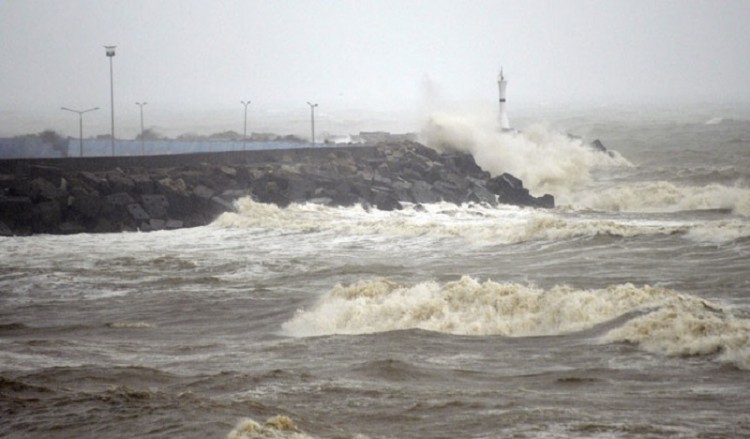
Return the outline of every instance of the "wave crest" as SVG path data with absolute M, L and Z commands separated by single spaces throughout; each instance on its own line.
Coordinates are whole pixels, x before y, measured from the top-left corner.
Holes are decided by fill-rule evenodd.
M 632 166 L 626 159 L 613 151 L 611 155 L 602 153 L 588 147 L 580 140 L 555 131 L 541 124 L 532 124 L 519 133 L 502 133 L 497 131 L 495 121 L 483 116 L 442 113 L 433 113 L 422 128 L 422 137 L 427 145 L 438 150 L 456 149 L 471 153 L 480 166 L 494 175 L 507 172 L 521 179 L 531 192 L 537 194 L 551 193 L 557 197 L 574 191 L 583 187 L 589 182 L 591 170 L 599 166 Z
M 634 312 L 643 314 L 608 332 L 603 340 L 636 343 L 648 351 L 672 355 L 698 355 L 723 352 L 726 359 L 744 368 L 750 368 L 750 320 L 737 317 L 720 306 L 700 298 L 681 294 L 668 289 L 649 286 L 637 287 L 631 284 L 614 285 L 604 289 L 582 290 L 564 286 L 556 286 L 547 290 L 513 283 L 481 282 L 465 275 L 460 280 L 446 283 L 425 282 L 409 286 L 383 279 L 362 281 L 349 285 L 337 285 L 308 310 L 300 311 L 282 327 L 291 336 L 314 336 L 338 334 L 361 334 L 416 329 L 459 335 L 495 335 L 515 337 L 560 335 L 585 330 Z
M 680 186 L 664 181 L 656 181 L 614 186 L 603 189 L 583 191 L 568 195 L 559 199 L 559 203 L 571 206 L 575 209 L 591 209 L 610 212 L 673 212 L 699 210 L 715 210 L 719 209 L 728 210 L 743 216 L 750 217 L 750 189 L 738 187 L 732 187 L 716 184 L 709 184 L 705 186 Z
M 349 207 L 332 207 L 314 204 L 293 204 L 283 209 L 274 205 L 258 203 L 248 197 L 236 201 L 237 212 L 225 212 L 214 222 L 215 226 L 227 228 L 252 228 L 288 230 L 305 233 L 314 232 L 331 232 L 348 235 L 361 235 L 460 237 L 489 245 L 500 243 L 518 243 L 539 240 L 555 240 L 606 235 L 621 237 L 678 233 L 686 235 L 688 239 L 700 242 L 723 243 L 750 236 L 750 224 L 736 220 L 720 221 L 705 221 L 701 223 L 623 220 L 574 218 L 559 214 L 506 206 L 494 208 L 481 205 L 467 205 L 459 206 L 448 203 L 438 203 L 422 206 L 418 209 L 414 206 L 408 206 L 402 211 L 387 212 L 374 210 L 368 211 L 359 206 Z

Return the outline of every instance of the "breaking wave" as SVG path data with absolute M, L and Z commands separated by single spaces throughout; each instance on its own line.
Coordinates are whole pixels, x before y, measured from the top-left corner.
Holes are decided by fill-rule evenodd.
M 497 130 L 495 121 L 483 116 L 475 116 L 441 113 L 433 113 L 423 127 L 421 134 L 427 145 L 438 150 L 458 150 L 471 153 L 480 166 L 495 176 L 507 172 L 521 179 L 529 190 L 536 195 L 549 193 L 559 197 L 579 190 L 589 183 L 592 169 L 599 166 L 632 166 L 626 159 L 613 151 L 609 154 L 600 152 L 586 146 L 583 141 L 552 130 L 541 124 L 534 124 L 517 133 L 504 133 Z
M 680 186 L 664 181 L 656 181 L 614 186 L 593 190 L 583 191 L 563 197 L 557 201 L 577 209 L 591 209 L 610 212 L 673 212 L 699 210 L 720 209 L 727 210 L 739 215 L 750 217 L 750 188 L 732 187 L 716 184 L 710 184 L 703 186 Z
M 338 285 L 321 297 L 311 309 L 300 311 L 282 327 L 291 336 L 315 336 L 337 334 L 362 334 L 411 329 L 418 329 L 458 335 L 495 335 L 512 337 L 547 336 L 578 332 L 632 313 L 643 313 L 604 335 L 604 341 L 635 343 L 647 351 L 671 355 L 696 355 L 721 354 L 721 358 L 743 368 L 750 368 L 750 318 L 737 316 L 735 311 L 697 297 L 686 295 L 667 289 L 648 286 L 638 287 L 631 284 L 614 285 L 604 289 L 582 290 L 564 286 L 557 286 L 547 290 L 513 283 L 481 282 L 466 276 L 457 281 L 441 284 L 434 282 L 405 285 L 386 280 L 365 280 L 349 285 Z
M 680 186 L 664 181 L 621 184 L 602 188 L 592 185 L 592 171 L 596 169 L 633 166 L 629 161 L 614 151 L 603 153 L 589 147 L 581 140 L 553 130 L 541 124 L 530 125 L 517 133 L 503 133 L 496 130 L 496 122 L 488 117 L 462 114 L 433 113 L 422 128 L 422 137 L 427 145 L 438 150 L 458 150 L 471 153 L 480 166 L 494 175 L 507 172 L 521 179 L 534 195 L 549 193 L 555 196 L 557 205 L 581 209 L 592 209 L 610 212 L 669 212 L 705 209 L 725 209 L 744 216 L 750 216 L 750 188 L 714 183 L 697 186 Z M 680 178 L 698 178 L 707 173 L 706 179 L 731 178 L 737 183 L 744 181 L 745 171 L 739 171 L 727 176 L 721 174 L 727 170 L 691 170 L 689 175 L 674 176 Z
M 270 418 L 262 425 L 251 419 L 242 419 L 236 426 L 226 437 L 226 439 L 313 439 L 313 437 L 301 432 L 293 421 L 289 417 L 283 416 L 275 416 Z
M 448 203 L 438 203 L 419 206 L 407 206 L 404 210 L 390 212 L 364 209 L 360 206 L 348 207 L 332 207 L 310 203 L 296 204 L 283 208 L 270 204 L 257 203 L 250 198 L 242 198 L 235 203 L 237 211 L 224 213 L 214 222 L 214 226 L 226 228 L 250 228 L 288 230 L 305 233 L 322 232 L 334 232 L 338 234 L 355 235 L 462 237 L 477 243 L 492 244 L 509 244 L 540 240 L 554 240 L 601 236 L 632 237 L 641 235 L 682 234 L 693 241 L 719 243 L 750 236 L 750 225 L 739 220 L 705 221 L 698 223 L 674 221 L 669 222 L 587 218 L 531 209 L 523 209 L 511 206 L 500 206 L 496 208 L 482 205 L 467 205 L 459 206 Z

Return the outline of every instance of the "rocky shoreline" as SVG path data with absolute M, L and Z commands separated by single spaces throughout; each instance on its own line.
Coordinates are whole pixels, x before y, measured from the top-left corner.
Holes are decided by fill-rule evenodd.
M 545 208 L 555 207 L 552 195 L 531 196 L 520 180 L 508 174 L 493 177 L 478 166 L 471 155 L 464 153 L 439 153 L 416 142 L 401 142 L 365 146 L 307 148 L 287 150 L 192 154 L 181 156 L 168 156 L 0 161 L 0 235 L 95 233 L 129 231 L 148 231 L 207 225 L 223 212 L 234 210 L 233 201 L 250 195 L 255 201 L 285 206 L 291 203 L 312 202 L 338 206 L 360 204 L 383 210 L 401 209 L 403 202 L 420 204 L 433 202 L 507 204 Z

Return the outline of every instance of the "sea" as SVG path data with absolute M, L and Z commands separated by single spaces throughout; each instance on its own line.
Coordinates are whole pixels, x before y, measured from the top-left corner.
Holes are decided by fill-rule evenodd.
M 632 114 L 619 118 L 592 112 L 547 123 L 528 123 L 515 132 L 500 132 L 466 115 L 435 114 L 421 133 L 428 146 L 471 151 L 480 165 L 494 174 L 509 172 L 521 178 L 534 195 L 555 194 L 557 208 L 547 210 L 501 205 L 406 204 L 401 211 L 384 212 L 364 206 L 338 207 L 302 203 L 283 208 L 243 199 L 208 226 L 173 231 L 0 237 L 0 437 L 15 438 L 731 438 L 750 436 L 750 117 L 660 113 L 655 116 Z M 586 144 L 598 137 L 609 150 L 601 153 Z

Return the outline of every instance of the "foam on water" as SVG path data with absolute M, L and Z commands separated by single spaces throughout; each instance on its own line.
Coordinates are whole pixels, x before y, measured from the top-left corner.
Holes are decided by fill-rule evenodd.
M 723 358 L 745 368 L 750 367 L 750 320 L 736 316 L 733 310 L 697 297 L 685 295 L 665 288 L 627 284 L 616 285 L 603 289 L 582 290 L 560 285 L 547 290 L 513 283 L 482 282 L 466 276 L 457 281 L 445 283 L 425 282 L 414 285 L 405 285 L 383 279 L 362 281 L 349 285 L 337 285 L 308 310 L 301 310 L 282 327 L 291 336 L 313 336 L 337 334 L 362 334 L 411 329 L 418 329 L 460 335 L 491 335 L 522 337 L 565 334 L 584 330 L 634 312 L 645 313 L 604 335 L 605 341 L 634 342 L 649 351 L 673 355 L 701 355 L 721 352 Z
M 534 124 L 517 133 L 504 133 L 497 130 L 495 121 L 486 115 L 433 113 L 424 126 L 421 134 L 426 144 L 438 150 L 458 150 L 471 153 L 480 166 L 494 175 L 508 172 L 521 179 L 534 195 L 549 193 L 555 196 L 557 205 L 581 209 L 591 209 L 612 212 L 670 212 L 705 209 L 728 209 L 739 215 L 750 216 L 750 188 L 739 186 L 732 186 L 713 183 L 699 186 L 679 186 L 666 181 L 650 181 L 634 183 L 622 183 L 612 186 L 593 185 L 592 171 L 596 169 L 608 169 L 634 166 L 614 150 L 604 154 L 586 146 L 582 140 L 570 137 L 540 124 Z
M 275 416 L 270 418 L 262 425 L 251 419 L 243 419 L 237 425 L 226 437 L 226 439 L 313 439 L 313 437 L 301 432 L 293 421 L 289 417 L 283 416 Z
M 610 212 L 673 212 L 697 210 L 718 209 L 730 210 L 736 214 L 750 218 L 750 188 L 732 187 L 716 184 L 711 184 L 703 186 L 678 186 L 672 183 L 663 181 L 624 184 L 569 194 L 558 201 L 562 204 L 568 205 L 576 209 L 591 209 Z
M 524 128 L 520 133 L 503 133 L 496 130 L 496 122 L 485 114 L 481 115 L 433 113 L 423 127 L 422 136 L 427 145 L 438 150 L 458 150 L 471 153 L 480 166 L 494 175 L 508 172 L 521 179 L 531 192 L 538 195 L 549 193 L 558 197 L 580 190 L 590 182 L 592 168 L 599 166 L 632 166 L 629 162 L 614 151 L 611 155 L 599 152 L 584 145 L 583 141 L 555 131 L 541 124 L 534 124 Z
M 331 207 L 314 204 L 293 204 L 283 209 L 274 205 L 257 203 L 250 198 L 243 198 L 236 202 L 236 212 L 224 213 L 214 222 L 214 226 L 225 228 L 251 228 L 289 230 L 303 233 L 312 232 L 333 232 L 343 236 L 356 235 L 462 237 L 473 242 L 487 244 L 527 242 L 537 240 L 556 240 L 603 235 L 625 237 L 676 233 L 685 234 L 693 241 L 720 243 L 750 236 L 750 224 L 738 220 L 693 222 L 687 221 L 648 221 L 628 219 L 604 219 L 573 215 L 566 215 L 559 212 L 519 208 L 511 206 L 492 207 L 483 205 L 467 205 L 459 206 L 448 203 L 427 204 L 420 207 L 408 206 L 403 210 L 388 212 L 375 210 L 367 211 L 360 206 L 348 207 Z

